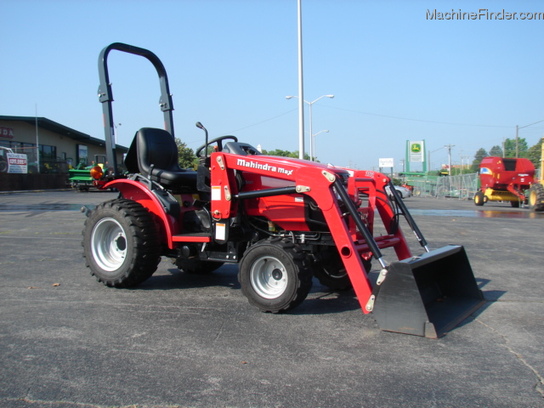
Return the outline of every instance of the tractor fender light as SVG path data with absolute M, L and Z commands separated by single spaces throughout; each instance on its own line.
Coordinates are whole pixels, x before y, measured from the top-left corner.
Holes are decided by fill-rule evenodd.
M 103 169 L 99 166 L 95 166 L 90 170 L 90 174 L 92 178 L 98 180 L 102 178 L 103 174 Z

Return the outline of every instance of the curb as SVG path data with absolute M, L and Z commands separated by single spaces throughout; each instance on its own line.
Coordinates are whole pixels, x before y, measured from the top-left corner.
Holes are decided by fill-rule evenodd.
M 31 193 L 35 193 L 50 192 L 71 191 L 74 189 L 70 188 L 65 188 L 63 189 L 50 189 L 30 190 L 22 190 L 4 191 L 0 191 L 0 195 L 5 194 L 10 194 Z

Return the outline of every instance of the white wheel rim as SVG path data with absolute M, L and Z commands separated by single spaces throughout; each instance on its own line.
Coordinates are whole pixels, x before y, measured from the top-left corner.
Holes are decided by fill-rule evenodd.
M 112 218 L 108 217 L 101 220 L 94 227 L 91 238 L 91 249 L 93 257 L 98 266 L 105 271 L 112 272 L 116 270 L 122 265 L 126 258 L 127 252 L 127 240 L 125 232 L 119 222 Z
M 285 269 L 285 266 L 276 258 L 268 256 L 263 256 L 255 261 L 252 266 L 250 272 L 250 276 L 251 284 L 257 294 L 266 299 L 273 299 L 277 298 L 283 294 L 288 284 L 288 276 Z

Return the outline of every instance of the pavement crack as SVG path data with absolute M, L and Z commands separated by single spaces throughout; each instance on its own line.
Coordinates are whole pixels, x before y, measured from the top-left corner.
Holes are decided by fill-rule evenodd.
M 220 326 L 212 342 L 213 343 L 215 343 L 221 336 L 225 325 L 225 321 L 223 321 Z
M 31 405 L 36 404 L 37 407 L 63 407 L 86 408 L 182 408 L 182 406 L 176 404 L 174 405 L 142 405 L 140 404 L 106 405 L 87 403 L 76 402 L 72 401 L 56 400 L 47 400 L 33 399 L 26 397 L 20 398 L 7 398 L 3 401 L 14 402 L 21 401 Z
M 67 407 L 90 408 L 106 408 L 105 406 L 87 403 L 82 403 L 70 401 L 58 400 L 46 400 L 34 399 L 27 397 L 21 398 L 7 398 L 6 401 L 16 402 L 17 401 L 21 401 L 31 405 L 35 404 L 36 406 L 41 407 L 59 407 L 63 406 Z
M 526 360 L 522 354 L 517 351 L 510 345 L 510 341 L 508 338 L 493 327 L 476 318 L 475 320 L 487 328 L 495 333 L 502 338 L 504 342 L 503 345 L 507 350 L 509 352 L 516 357 L 517 360 L 519 361 L 533 373 L 536 379 L 534 390 L 544 399 L 544 376 L 540 374 L 538 370 L 534 367 Z

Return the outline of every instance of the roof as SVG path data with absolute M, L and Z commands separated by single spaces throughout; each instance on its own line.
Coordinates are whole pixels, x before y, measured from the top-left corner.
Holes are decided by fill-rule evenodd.
M 4 116 L 0 115 L 0 121 L 14 121 L 23 122 L 35 126 L 37 120 L 39 128 L 46 129 L 58 134 L 68 137 L 74 140 L 92 145 L 101 146 L 105 146 L 105 141 L 102 139 L 95 138 L 89 135 L 68 127 L 44 117 L 13 116 Z M 127 147 L 119 145 L 115 145 L 118 151 L 124 152 L 129 151 Z

